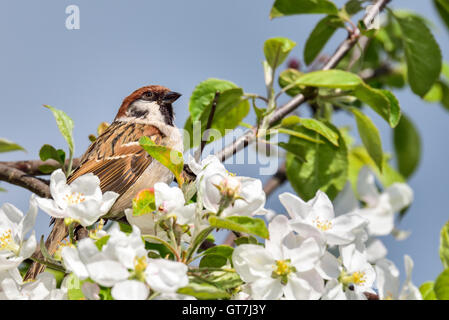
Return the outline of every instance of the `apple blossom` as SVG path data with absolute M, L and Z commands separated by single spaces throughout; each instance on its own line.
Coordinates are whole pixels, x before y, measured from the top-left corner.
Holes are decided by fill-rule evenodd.
M 159 182 L 154 185 L 154 190 L 156 211 L 153 213 L 148 213 L 138 216 L 133 215 L 133 209 L 126 209 L 125 214 L 127 219 L 130 224 L 138 226 L 141 230 L 143 234 L 151 234 L 153 235 L 159 233 L 158 227 L 156 226 L 157 220 L 163 217 L 171 217 L 176 218 L 176 222 L 181 225 L 186 225 L 184 224 L 192 225 L 194 222 L 194 218 L 196 203 L 185 205 L 184 195 L 181 189 L 177 187 L 171 187 L 162 182 Z
M 324 256 L 319 266 L 319 271 L 323 278 L 331 280 L 327 283 L 323 299 L 349 299 L 366 300 L 364 292 L 374 292 L 372 288 L 375 280 L 375 273 L 374 269 L 368 261 L 365 250 L 360 252 L 361 248 L 355 243 L 343 246 L 340 246 L 340 260 L 328 253 Z
M 66 294 L 65 290 L 56 288 L 56 280 L 52 274 L 45 272 L 38 275 L 36 280 L 22 284 L 17 282 L 11 278 L 7 278 L 1 281 L 0 285 L 3 290 L 3 297 L 9 300 L 61 300 L 66 298 Z
M 313 238 L 301 239 L 292 233 L 285 216 L 276 216 L 269 225 L 270 239 L 266 241 L 265 248 L 258 245 L 248 244 L 242 244 L 235 249 L 232 256 L 234 267 L 244 281 L 250 285 L 252 298 L 257 299 L 280 299 L 283 295 L 287 299 L 317 299 L 321 296 L 324 284 L 322 279 L 315 269 L 315 267 L 323 253 L 323 249 Z
M 404 256 L 404 261 L 406 273 L 406 279 L 401 290 L 399 290 L 399 272 L 393 262 L 387 259 L 378 260 L 375 266 L 377 277 L 376 281 L 380 299 L 393 300 L 422 300 L 422 296 L 418 288 L 411 282 L 411 275 L 413 267 L 413 260 L 407 255 Z
M 224 217 L 234 215 L 240 215 L 251 216 L 262 213 L 263 208 L 266 200 L 261 181 L 257 179 L 246 177 L 238 177 L 233 175 L 228 172 L 220 161 L 214 156 L 209 156 L 199 164 L 194 161 L 190 161 L 189 165 L 192 170 L 197 176 L 196 180 L 198 192 L 202 194 L 203 203 L 205 208 L 210 211 Z
M 133 227 L 132 233 L 128 235 L 120 231 L 118 227 L 114 227 L 110 232 L 106 243 L 99 249 L 93 239 L 87 238 L 80 240 L 77 248 L 68 246 L 63 248 L 61 253 L 64 264 L 68 270 L 74 272 L 76 276 L 82 280 L 89 278 L 101 285 L 108 287 L 114 286 L 115 284 L 125 280 L 131 275 L 128 269 L 134 269 L 137 259 L 146 255 L 146 251 L 144 247 L 143 241 L 140 236 L 140 231 L 137 227 Z
M 335 217 L 332 203 L 324 192 L 318 190 L 315 197 L 307 202 L 296 196 L 290 193 L 284 193 L 279 196 L 280 201 L 285 208 L 292 219 L 290 223 L 293 230 L 303 237 L 313 237 L 319 241 L 323 241 L 330 245 L 340 245 L 347 244 L 355 240 L 357 230 L 361 228 L 366 224 L 366 220 L 355 214 L 351 213 L 346 214 Z
M 24 216 L 20 210 L 11 204 L 5 203 L 0 209 L 0 273 L 6 270 L 18 267 L 22 261 L 30 257 L 34 252 L 36 248 L 36 240 L 34 230 L 28 239 L 24 240 L 26 235 L 34 226 L 37 213 L 37 207 L 35 198 L 33 195 L 30 200 L 30 205 L 27 215 Z
M 367 166 L 365 166 L 360 171 L 358 179 L 357 187 L 360 198 L 362 200 L 366 203 L 366 207 L 358 210 L 357 213 L 369 221 L 368 228 L 369 235 L 377 236 L 388 235 L 394 230 L 394 214 L 407 207 L 410 205 L 413 199 L 413 191 L 406 183 L 395 183 L 388 187 L 381 193 L 379 192 L 375 183 L 375 176 Z
M 168 260 L 164 259 L 148 259 L 148 264 L 145 271 L 145 279 L 148 284 L 150 288 L 157 292 L 164 293 L 175 293 L 179 288 L 187 286 L 188 282 L 187 271 L 187 266 L 182 263 Z
M 37 197 L 38 206 L 49 215 L 56 218 L 68 218 L 79 223 L 85 227 L 94 224 L 99 218 L 107 213 L 120 195 L 112 191 L 108 191 L 103 194 L 100 188 L 100 182 L 99 178 L 91 173 L 86 174 L 78 178 L 68 185 L 66 177 L 62 170 L 58 169 L 52 173 L 50 180 L 50 192 L 53 199 L 48 199 Z

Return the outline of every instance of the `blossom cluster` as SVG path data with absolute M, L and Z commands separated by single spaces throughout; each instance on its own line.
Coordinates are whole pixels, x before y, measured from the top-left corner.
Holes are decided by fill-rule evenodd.
M 63 172 L 59 170 L 52 173 L 50 187 L 52 200 L 31 196 L 29 212 L 25 215 L 10 203 L 0 208 L 0 299 L 193 299 L 197 298 L 224 299 L 366 299 L 371 293 L 382 299 L 421 299 L 421 294 L 411 280 L 413 261 L 405 255 L 406 280 L 400 289 L 399 272 L 394 263 L 386 258 L 387 250 L 377 237 L 392 234 L 403 239 L 406 232 L 395 229 L 395 215 L 412 203 L 413 192 L 405 183 L 396 183 L 380 191 L 373 173 L 366 166 L 360 170 L 355 194 L 349 182 L 333 203 L 324 192 L 318 191 L 313 199 L 306 201 L 291 193 L 282 193 L 279 199 L 286 212 L 275 213 L 264 208 L 266 200 L 260 179 L 231 175 L 217 158 L 211 156 L 198 163 L 192 160 L 189 164 L 197 179 L 185 189 L 157 182 L 152 189 L 141 191 L 134 200 L 133 207 L 124 212 L 127 223 L 105 223 L 101 219 L 109 210 L 120 195 L 113 192 L 101 192 L 98 178 L 91 174 L 82 176 L 69 185 Z M 33 229 L 38 208 L 56 218 L 63 219 L 71 231 L 67 241 L 61 244 L 56 252 L 47 253 L 47 271 L 30 281 L 23 281 L 23 275 L 38 246 Z M 218 244 L 208 249 L 200 246 L 206 241 L 210 241 L 213 229 L 229 229 L 239 234 L 235 248 Z M 78 241 L 72 234 L 76 225 L 88 229 L 88 236 Z M 269 227 L 257 215 L 265 219 Z

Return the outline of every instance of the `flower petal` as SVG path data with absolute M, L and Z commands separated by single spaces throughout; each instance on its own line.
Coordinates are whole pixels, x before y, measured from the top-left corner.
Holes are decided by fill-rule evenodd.
M 292 219 L 299 218 L 306 219 L 309 214 L 312 210 L 312 208 L 309 204 L 305 202 L 300 198 L 290 193 L 283 193 L 279 195 L 279 199 L 282 204 L 285 208 Z
M 115 284 L 111 291 L 112 297 L 116 300 L 146 300 L 149 294 L 149 288 L 142 282 L 135 280 L 126 280 Z
M 252 296 L 255 300 L 276 300 L 282 297 L 283 291 L 283 286 L 278 279 L 268 278 L 260 278 L 254 282 L 250 284 Z

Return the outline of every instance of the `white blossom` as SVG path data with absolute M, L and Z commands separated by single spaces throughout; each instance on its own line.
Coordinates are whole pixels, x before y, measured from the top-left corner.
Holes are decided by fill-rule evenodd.
M 313 237 L 319 241 L 325 242 L 330 245 L 341 245 L 350 243 L 355 240 L 357 230 L 361 228 L 366 224 L 366 220 L 355 214 L 351 213 L 346 214 L 335 217 L 333 206 L 326 194 L 318 189 L 316 196 L 308 202 L 303 201 L 302 199 L 290 193 L 284 193 L 279 196 L 280 201 L 287 211 L 291 218 L 290 224 L 293 230 L 303 237 Z
M 56 288 L 56 280 L 52 274 L 45 272 L 36 276 L 36 280 L 22 284 L 11 278 L 6 278 L 1 281 L 0 285 L 3 290 L 3 298 L 10 300 L 61 300 L 66 298 L 66 293 L 64 290 Z
M 399 288 L 399 271 L 392 261 L 385 259 L 378 260 L 375 266 L 377 277 L 376 281 L 379 293 L 379 299 L 396 300 L 422 300 L 422 296 L 418 288 L 411 282 L 411 275 L 413 267 L 413 261 L 408 255 L 404 255 L 404 260 L 406 275 L 406 279 L 401 290 Z
M 130 275 L 129 269 L 134 269 L 137 259 L 142 257 L 146 257 L 146 251 L 144 247 L 143 241 L 140 236 L 140 231 L 137 227 L 133 227 L 132 233 L 128 235 L 120 231 L 118 226 L 109 233 L 110 237 L 100 250 L 92 238 L 85 238 L 78 242 L 78 247 L 64 247 L 61 253 L 64 264 L 68 270 L 74 272 L 76 276 L 82 280 L 89 278 L 103 286 L 111 287 L 118 283 L 127 279 Z
M 191 161 L 189 165 L 193 172 L 197 174 L 196 182 L 198 191 L 202 194 L 204 207 L 213 213 L 217 213 L 221 210 L 220 215 L 224 217 L 234 215 L 252 216 L 264 212 L 263 209 L 266 199 L 261 180 L 248 177 L 243 177 L 235 176 L 226 171 L 222 163 L 215 156 L 209 156 L 199 164 Z
M 395 183 L 388 187 L 381 193 L 379 192 L 375 183 L 375 177 L 369 168 L 365 166 L 360 170 L 357 187 L 360 199 L 364 201 L 367 206 L 357 211 L 357 213 L 369 221 L 367 228 L 370 235 L 377 236 L 388 235 L 394 230 L 394 214 L 407 207 L 410 205 L 413 199 L 413 191 L 406 183 Z
M 176 222 L 181 225 L 193 225 L 196 204 L 194 203 L 186 205 L 183 193 L 181 189 L 177 187 L 171 187 L 162 182 L 159 182 L 154 185 L 156 212 L 152 213 L 148 213 L 138 216 L 134 216 L 131 208 L 124 211 L 127 219 L 130 224 L 138 226 L 143 234 L 157 234 L 159 231 L 156 225 L 158 220 L 162 217 L 168 217 L 170 216 L 176 218 Z
M 168 260 L 164 259 L 148 259 L 148 265 L 145 271 L 145 279 L 151 288 L 156 291 L 162 293 L 175 293 L 179 288 L 187 286 L 188 282 L 187 270 L 188 270 L 186 265 L 182 263 Z
M 265 248 L 258 245 L 244 244 L 237 247 L 234 251 L 232 257 L 234 267 L 244 281 L 250 285 L 252 299 L 280 299 L 283 295 L 287 299 L 319 299 L 323 291 L 324 283 L 318 272 L 314 269 L 323 253 L 323 248 L 312 238 L 303 240 L 291 233 L 286 216 L 276 216 L 269 225 L 270 239 L 266 241 Z
M 34 231 L 32 231 L 31 235 L 25 240 L 26 235 L 34 226 L 37 213 L 37 207 L 35 199 L 33 195 L 30 200 L 30 205 L 27 215 L 24 216 L 20 210 L 11 204 L 5 203 L 0 209 L 0 273 L 6 270 L 18 267 L 22 261 L 28 258 L 34 253 L 37 244 Z
M 103 194 L 100 188 L 100 182 L 99 178 L 91 173 L 86 174 L 78 178 L 68 185 L 66 177 L 62 170 L 58 169 L 52 173 L 50 180 L 50 191 L 53 199 L 37 198 L 38 206 L 49 215 L 56 218 L 70 218 L 84 226 L 89 226 L 95 223 L 99 218 L 107 213 L 113 205 L 119 194 L 111 191 L 108 191 Z

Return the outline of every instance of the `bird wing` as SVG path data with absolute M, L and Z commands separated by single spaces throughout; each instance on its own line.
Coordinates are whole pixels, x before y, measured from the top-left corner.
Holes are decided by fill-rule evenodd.
M 150 125 L 116 121 L 105 132 L 96 139 L 83 156 L 78 167 L 68 179 L 68 183 L 87 173 L 92 173 L 98 176 L 100 180 L 100 187 L 102 192 L 113 191 L 123 195 L 128 188 L 133 185 L 153 160 L 139 144 L 139 139 L 143 136 L 149 136 L 156 144 L 160 144 L 163 136 L 157 127 Z

